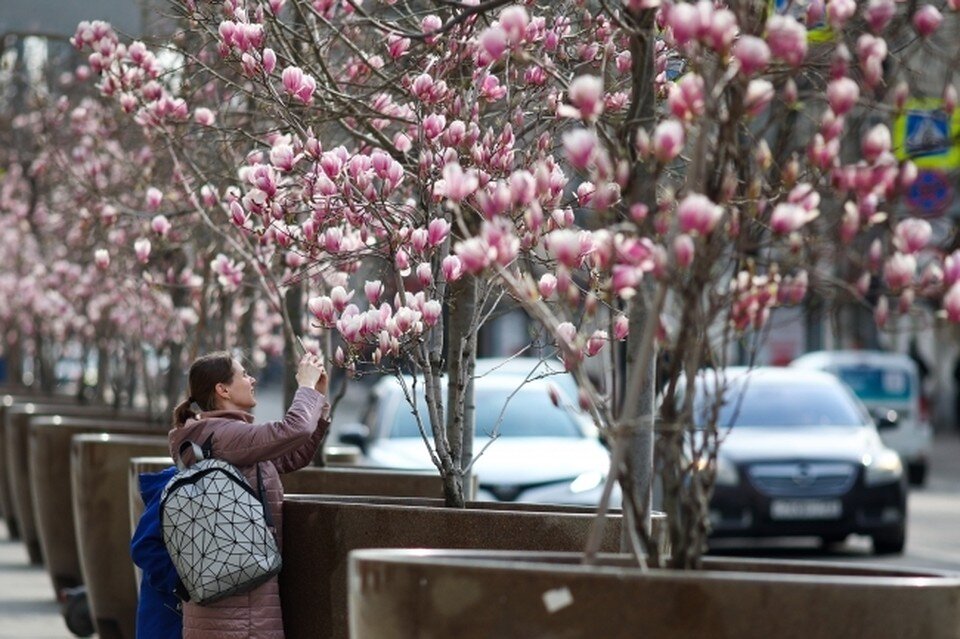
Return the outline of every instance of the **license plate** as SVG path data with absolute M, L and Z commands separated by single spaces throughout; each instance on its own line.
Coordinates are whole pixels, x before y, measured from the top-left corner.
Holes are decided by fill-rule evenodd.
M 771 502 L 770 511 L 771 518 L 777 520 L 820 520 L 839 519 L 842 514 L 842 502 L 838 500 L 825 500 L 803 499 L 790 500 L 786 499 L 776 499 Z

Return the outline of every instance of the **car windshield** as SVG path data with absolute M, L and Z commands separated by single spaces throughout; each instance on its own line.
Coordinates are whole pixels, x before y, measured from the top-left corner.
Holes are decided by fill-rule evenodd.
M 836 373 L 853 391 L 859 397 L 866 402 L 889 401 L 909 401 L 911 392 L 910 375 L 904 370 L 885 368 L 879 368 L 854 366 L 856 367 L 837 367 Z
M 724 402 L 719 412 L 718 427 L 722 429 L 730 427 L 762 427 L 860 425 L 868 422 L 868 417 L 846 388 L 839 384 L 773 383 L 752 378 L 745 383 L 741 379 L 731 383 L 724 394 Z M 710 415 L 710 400 L 714 395 L 703 391 L 703 384 L 699 384 L 700 390 L 694 409 L 696 424 L 702 427 Z
M 503 410 L 503 417 L 497 432 L 502 437 L 550 437 L 573 438 L 583 436 L 575 419 L 564 409 L 554 406 L 545 388 L 538 387 L 519 390 L 502 409 L 511 392 L 499 389 L 476 389 L 476 432 L 479 437 L 491 437 Z M 389 428 L 389 438 L 421 437 L 414 415 L 405 400 L 400 400 L 393 424 Z M 418 398 L 418 412 L 428 429 L 427 406 L 421 393 Z

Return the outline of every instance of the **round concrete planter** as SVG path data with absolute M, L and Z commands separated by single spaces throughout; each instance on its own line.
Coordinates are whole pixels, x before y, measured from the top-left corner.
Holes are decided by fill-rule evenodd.
M 355 639 L 407 639 L 427 637 L 497 637 L 501 639 L 539 637 L 642 637 L 646 639 L 728 638 L 745 639 L 874 639 L 881 637 L 904 639 L 956 639 L 960 633 L 960 577 L 946 573 L 818 562 L 708 559 L 703 572 L 661 570 L 640 571 L 628 556 L 606 556 L 598 566 L 583 566 L 579 554 L 366 550 L 352 553 L 350 561 L 350 638 Z
M 130 528 L 128 478 L 131 457 L 161 455 L 169 449 L 167 437 L 100 433 L 73 436 L 71 452 L 71 484 L 76 522 L 77 539 L 83 578 L 95 627 L 100 639 L 134 639 L 137 595 L 133 564 L 129 554 Z
M 21 394 L 12 394 L 8 393 L 0 396 L 0 430 L 6 421 L 6 410 L 14 405 L 34 401 L 40 401 L 50 404 L 70 405 L 76 403 L 75 399 L 62 396 L 50 396 L 44 397 L 25 393 Z M 8 533 L 11 539 L 20 539 L 19 524 L 14 511 L 13 500 L 5 471 L 0 471 L 0 511 L 7 525 Z M 6 459 L 5 448 L 5 439 L 0 431 L 0 464 Z
M 59 594 L 63 589 L 78 586 L 83 583 L 75 529 L 75 515 L 70 484 L 71 480 L 70 465 L 72 436 L 79 434 L 107 432 L 138 433 L 152 429 L 141 422 L 122 422 L 97 419 L 57 416 L 32 417 L 29 437 L 30 477 L 34 519 L 46 569 L 52 580 L 55 592 Z
M 30 475 L 29 442 L 30 420 L 40 416 L 76 416 L 101 419 L 106 423 L 113 420 L 142 420 L 145 425 L 148 417 L 141 411 L 118 411 L 102 406 L 74 406 L 31 403 L 16 404 L 7 409 L 3 428 L 5 469 L 12 499 L 13 512 L 19 523 L 21 538 L 26 546 L 31 564 L 39 565 L 43 563 L 41 548 L 35 523 Z
M 589 528 L 595 517 L 591 509 L 543 505 L 471 502 L 466 509 L 444 508 L 440 500 L 418 499 L 305 497 L 293 496 L 284 501 L 283 545 L 284 567 L 280 575 L 281 596 L 287 639 L 347 638 L 347 556 L 350 551 L 365 548 L 473 548 L 511 550 L 579 551 L 585 547 Z M 620 550 L 621 515 L 611 515 L 604 529 L 602 549 L 607 552 Z M 498 636 L 494 634 L 466 636 Z

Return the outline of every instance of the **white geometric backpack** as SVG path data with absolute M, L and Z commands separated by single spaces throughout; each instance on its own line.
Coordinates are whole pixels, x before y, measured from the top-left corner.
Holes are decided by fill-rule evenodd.
M 268 505 L 263 493 L 263 484 L 259 463 L 257 469 L 259 495 L 250 487 L 242 473 L 230 463 L 211 458 L 212 435 L 202 448 L 193 442 L 185 441 L 181 446 L 177 460 L 178 471 L 166 485 L 161 496 L 160 518 L 164 543 L 180 578 L 192 602 L 203 605 L 257 587 L 281 570 L 281 557 L 272 528 L 273 524 Z M 187 468 L 182 461 L 182 454 L 192 447 L 196 462 Z

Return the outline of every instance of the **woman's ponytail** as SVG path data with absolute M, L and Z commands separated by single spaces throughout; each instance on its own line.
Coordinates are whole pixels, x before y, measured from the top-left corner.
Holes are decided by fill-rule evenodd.
M 176 406 L 173 412 L 173 427 L 176 428 L 183 426 L 189 418 L 194 416 L 194 412 L 192 409 L 193 399 L 188 398 Z

